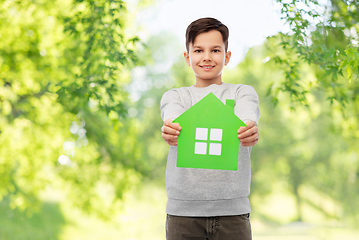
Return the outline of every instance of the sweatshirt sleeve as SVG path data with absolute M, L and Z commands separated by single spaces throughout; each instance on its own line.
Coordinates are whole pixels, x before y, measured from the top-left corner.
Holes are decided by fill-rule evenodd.
M 259 120 L 260 115 L 259 104 L 259 100 L 258 95 L 252 86 L 248 85 L 242 85 L 237 88 L 237 89 L 236 93 L 235 114 L 244 122 L 251 120 L 252 121 L 257 125 Z
M 173 120 L 179 116 L 184 112 L 185 112 L 185 108 L 181 100 L 179 93 L 176 89 L 172 89 L 164 93 L 161 100 L 161 108 L 160 106 L 161 112 L 161 116 L 163 121 L 167 119 L 171 119 Z

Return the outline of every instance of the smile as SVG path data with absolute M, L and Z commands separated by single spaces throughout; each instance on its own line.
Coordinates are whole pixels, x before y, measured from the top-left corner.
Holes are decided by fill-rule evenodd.
M 201 68 L 206 70 L 209 69 L 207 70 L 212 69 L 214 68 L 214 66 L 206 65 L 205 65 L 204 66 L 200 66 Z

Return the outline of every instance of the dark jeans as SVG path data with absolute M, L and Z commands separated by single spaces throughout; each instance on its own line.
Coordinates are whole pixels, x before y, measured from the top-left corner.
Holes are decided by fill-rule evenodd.
M 167 215 L 166 226 L 166 239 L 169 240 L 252 240 L 251 231 L 251 227 L 248 213 L 243 215 L 229 216 L 207 217 L 183 217 L 179 216 Z

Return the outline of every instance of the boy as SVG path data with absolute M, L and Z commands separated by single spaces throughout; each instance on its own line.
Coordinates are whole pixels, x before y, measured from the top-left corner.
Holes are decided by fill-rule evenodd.
M 221 78 L 223 67 L 227 65 L 231 56 L 231 52 L 227 51 L 229 31 L 227 27 L 219 21 L 213 18 L 201 18 L 191 23 L 188 27 L 186 33 L 186 51 L 184 55 L 187 64 L 192 67 L 195 74 L 196 81 L 194 86 L 169 90 L 163 96 L 161 102 L 161 115 L 164 123 L 161 129 L 163 138 L 170 146 L 167 163 L 166 178 L 167 195 L 168 199 L 166 210 L 167 214 L 166 227 L 166 240 L 204 239 L 213 240 L 252 239 L 249 218 L 250 206 L 248 198 L 250 190 L 250 155 L 251 149 L 258 141 L 258 129 L 257 125 L 259 118 L 258 96 L 254 89 L 248 85 L 223 83 Z M 172 123 L 172 121 L 204 97 L 211 92 L 223 102 L 227 99 L 235 99 L 235 114 L 246 123 L 247 127 L 241 127 L 238 131 L 239 142 L 238 171 L 186 168 L 176 167 L 178 138 L 181 128 L 178 123 Z

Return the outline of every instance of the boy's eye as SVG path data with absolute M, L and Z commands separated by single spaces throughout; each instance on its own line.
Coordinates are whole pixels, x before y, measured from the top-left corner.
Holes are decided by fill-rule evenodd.
M 197 50 L 199 49 L 195 50 L 196 53 L 202 52 L 202 50 Z
M 216 53 L 220 52 L 220 50 L 216 49 L 212 51 Z

